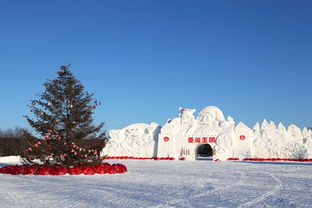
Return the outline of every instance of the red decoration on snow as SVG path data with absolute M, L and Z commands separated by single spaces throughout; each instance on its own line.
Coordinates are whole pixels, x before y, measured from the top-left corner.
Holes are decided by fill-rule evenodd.
M 188 143 L 193 143 L 194 142 L 193 137 L 189 137 L 188 139 Z
M 239 138 L 241 139 L 239 140 L 245 140 L 246 139 L 245 135 L 241 135 Z
M 165 136 L 167 137 L 164 137 L 164 141 L 167 142 L 169 141 L 169 137 Z
M 304 159 L 298 159 L 282 158 L 245 158 L 242 160 L 247 161 L 286 161 L 301 162 L 312 162 L 312 158 L 308 159 L 310 158 Z
M 196 143 L 200 143 L 200 139 L 202 139 L 200 137 L 196 137 L 195 140 Z
M 234 161 L 238 161 L 240 159 L 238 158 L 229 158 L 226 160 Z
M 52 175 L 65 175 L 68 171 L 66 167 L 62 166 L 53 166 L 55 167 L 51 168 L 51 171 Z
M 0 168 L 0 173 L 5 174 L 20 175 L 18 174 L 29 175 L 63 175 L 68 174 L 73 175 L 86 174 L 84 175 L 105 174 L 116 174 L 123 173 L 127 172 L 127 167 L 122 164 L 113 164 L 111 165 L 107 163 L 103 163 L 99 165 L 90 166 L 86 165 L 81 167 L 78 167 L 66 168 L 66 166 L 53 166 L 53 167 L 45 165 L 38 166 L 32 165 L 28 166 L 24 165 L 11 165 Z
M 24 170 L 22 174 L 25 175 L 31 175 L 35 174 L 36 170 L 37 172 L 37 167 L 35 166 L 24 166 Z
M 34 175 L 50 175 L 52 174 L 51 167 L 49 166 L 41 166 L 37 168 L 36 172 L 34 172 Z

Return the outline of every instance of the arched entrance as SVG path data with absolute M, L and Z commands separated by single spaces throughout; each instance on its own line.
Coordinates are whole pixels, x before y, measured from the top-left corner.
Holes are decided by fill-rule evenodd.
M 213 151 L 212 147 L 208 144 L 202 144 L 198 146 L 196 152 L 196 159 L 198 159 L 203 158 L 203 159 L 212 157 L 213 155 Z

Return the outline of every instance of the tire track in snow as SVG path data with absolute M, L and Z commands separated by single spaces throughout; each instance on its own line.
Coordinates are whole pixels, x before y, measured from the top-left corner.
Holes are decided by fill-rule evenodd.
M 14 207 L 18 208 L 23 207 L 20 205 L 23 205 L 23 200 L 21 198 L 21 193 L 16 193 L 16 191 L 19 186 L 18 182 L 19 183 L 21 181 L 18 176 L 8 176 L 10 177 L 14 177 L 14 183 L 8 184 L 9 186 L 6 187 L 5 191 L 5 195 L 10 197 L 9 198 L 13 201 L 14 205 L 15 203 Z M 4 204 L 4 205 L 0 207 L 8 207 L 7 204 Z
M 168 208 L 177 207 L 181 207 L 181 203 L 182 204 L 183 204 L 188 208 L 198 208 L 196 204 L 194 204 L 190 197 L 189 197 L 185 191 L 185 189 L 189 186 L 187 186 L 182 178 L 181 177 L 182 181 L 180 181 L 180 184 L 182 184 L 182 190 L 181 188 L 182 196 L 179 197 L 181 198 L 170 199 L 165 201 L 165 203 L 162 203 L 155 206 L 151 206 L 154 208 Z M 179 172 L 176 166 L 175 171 L 175 172 Z M 179 204 L 180 206 L 178 206 Z
M 276 183 L 275 187 L 270 191 L 264 194 L 259 197 L 258 197 L 251 201 L 243 204 L 238 207 L 240 208 L 253 207 L 260 202 L 264 201 L 266 199 L 271 196 L 275 195 L 277 193 L 282 189 L 283 185 L 282 181 L 277 177 L 271 173 L 267 172 L 266 173 L 274 179 Z
M 188 196 L 188 194 L 185 190 L 188 188 L 188 184 L 187 186 L 184 180 L 181 181 L 182 185 L 182 198 L 179 200 L 177 201 L 183 202 L 187 206 L 185 207 L 192 208 L 198 208 L 198 207 L 194 201 L 194 199 L 193 201 L 194 195 L 192 196 Z M 199 165 L 195 165 L 198 167 L 199 167 Z M 176 170 L 178 173 L 177 169 Z M 177 202 L 176 199 L 175 201 Z
M 237 168 L 234 164 L 230 166 L 226 166 L 226 167 L 230 167 L 225 170 L 228 174 L 228 172 L 232 173 L 230 175 L 234 176 L 231 180 L 234 182 L 222 184 L 216 183 L 214 188 L 207 191 L 203 191 L 202 193 L 195 195 L 194 194 L 191 199 L 195 204 L 194 200 L 198 200 L 201 198 L 211 198 L 213 194 L 213 196 L 220 196 L 225 199 L 222 201 L 227 201 L 227 193 L 229 193 L 228 189 L 229 190 L 233 189 L 233 187 L 238 187 L 243 184 L 246 180 L 246 174 L 242 171 Z M 213 207 L 224 207 L 221 205 L 215 204 L 216 202 L 220 202 L 220 197 L 217 201 L 213 201 L 212 200 L 213 204 L 209 204 L 205 203 L 205 205 L 201 204 L 202 205 L 198 207 L 206 206 Z M 224 163 L 217 163 L 217 169 L 223 169 L 224 171 Z M 226 184 L 231 184 L 229 185 Z
M 133 196 L 142 196 L 142 194 L 141 192 L 137 191 L 130 191 L 126 189 L 121 190 L 123 191 L 119 191 L 118 196 L 116 195 L 119 201 L 118 202 L 118 207 L 128 208 L 129 207 L 140 207 L 140 206 L 133 198 Z M 145 172 L 143 162 L 139 160 L 138 160 L 134 162 L 139 165 L 137 166 L 138 170 L 136 171 Z M 122 161 L 118 159 L 114 160 L 112 160 L 111 164 L 114 163 L 122 163 Z M 135 170 L 129 170 L 128 168 L 128 172 L 130 173 L 124 173 L 127 174 L 135 174 L 135 172 Z M 143 195 L 145 196 L 149 194 L 148 193 L 144 193 Z M 132 161 L 130 159 L 130 163 L 135 161 Z M 136 173 L 136 174 L 140 174 L 138 173 Z
M 95 184 L 97 183 L 93 183 L 88 180 L 89 176 L 85 175 L 76 175 L 72 176 L 67 175 L 63 176 L 51 176 L 56 178 L 55 179 L 55 180 L 50 188 L 54 190 L 53 192 L 59 194 L 54 196 L 53 199 L 46 201 L 44 206 L 42 207 L 49 208 L 59 208 L 57 207 L 67 208 L 86 207 L 86 202 L 83 200 L 78 200 L 81 199 L 87 199 L 90 195 L 92 196 L 93 195 L 89 192 L 94 191 L 96 192 L 100 190 L 97 189 L 93 190 Z M 63 184 L 63 180 L 67 180 L 70 176 L 72 182 L 70 186 L 64 187 Z M 80 183 L 80 181 L 82 182 L 84 183 Z
M 79 183 L 76 188 L 74 185 L 72 187 L 68 187 L 68 192 L 62 194 L 62 197 L 57 199 L 57 202 L 52 204 L 51 206 L 46 206 L 44 207 L 51 208 L 59 208 L 57 207 L 68 208 L 87 207 L 88 205 L 87 206 L 88 201 L 85 201 L 96 195 L 99 195 L 100 192 L 103 192 L 105 196 L 105 194 L 114 192 L 114 188 L 110 187 L 103 186 L 103 187 L 95 182 L 89 181 L 87 179 L 91 176 L 84 175 L 79 175 L 76 179 L 81 180 L 86 182 L 88 183 Z M 60 189 L 59 192 L 63 192 L 63 189 Z M 74 192 L 69 190 L 75 190 Z M 70 176 L 73 177 L 77 177 L 75 176 Z
M 75 194 L 72 193 L 64 195 L 62 197 L 57 199 L 57 202 L 52 204 L 51 206 L 47 206 L 47 208 L 52 208 L 61 207 L 65 208 L 74 207 L 79 207 L 76 205 L 80 205 L 81 204 L 77 202 L 75 203 L 71 202 L 69 206 L 68 204 L 68 200 L 73 199 L 74 199 L 79 196 L 81 196 L 81 194 L 80 190 L 75 189 Z
M 218 186 L 216 189 L 207 191 L 205 195 L 213 193 L 214 193 L 218 192 L 216 193 L 222 194 L 222 192 L 225 192 L 223 191 L 231 188 L 235 186 L 241 185 L 245 179 L 245 175 L 246 175 L 245 173 L 237 169 L 238 168 L 234 165 L 230 167 L 232 167 L 232 168 L 231 172 L 233 173 L 237 173 L 239 174 L 239 178 L 235 183 L 231 183 L 231 185 L 222 186 Z
M 183 189 L 182 188 L 183 192 L 183 196 L 184 195 L 183 199 L 185 202 L 188 208 L 198 208 L 198 207 L 194 201 L 193 202 L 193 197 L 188 198 L 186 193 L 185 190 L 184 186 L 185 187 L 187 187 L 183 181 Z
M 16 205 L 16 207 L 20 207 L 21 203 L 22 205 L 21 201 L 18 196 L 15 196 L 17 195 L 10 191 L 5 192 L 7 193 L 14 202 Z
M 247 175 L 242 171 L 238 170 L 237 167 L 233 166 L 231 166 L 231 170 L 230 171 L 234 173 L 238 173 L 239 174 L 239 178 L 235 183 L 231 183 L 231 185 L 219 186 L 218 186 L 214 189 L 206 191 L 200 194 L 194 196 L 191 198 L 196 198 L 200 197 L 207 196 L 210 194 L 220 193 L 219 194 L 221 195 L 224 191 L 225 190 L 232 188 L 232 187 L 241 185 L 245 179 L 245 175 Z M 220 165 L 219 166 L 220 168 Z
M 183 181 L 180 182 L 184 185 L 182 187 L 183 197 L 181 198 L 175 199 L 165 202 L 167 203 L 156 205 L 158 206 L 153 206 L 156 208 L 171 207 L 182 203 L 186 205 L 186 207 L 191 208 L 199 208 L 199 207 L 194 200 L 201 197 L 206 197 L 210 195 L 211 194 L 215 194 L 222 195 L 222 193 L 226 190 L 235 186 L 238 186 L 242 184 L 245 179 L 245 175 L 247 175 L 242 171 L 238 170 L 238 168 L 234 165 L 229 167 L 231 167 L 230 169 L 225 170 L 233 173 L 233 175 L 237 173 L 239 174 L 239 179 L 234 183 L 230 183 L 231 185 L 222 186 L 218 186 L 214 189 L 206 191 L 206 190 L 199 194 L 195 194 L 191 196 L 187 196 L 189 195 L 185 191 L 189 186 Z M 212 164 L 216 165 L 216 169 L 222 169 L 223 167 L 221 163 L 217 162 Z M 201 166 L 199 162 L 197 166 L 198 167 L 197 169 L 201 170 Z
M 127 193 L 126 191 L 124 195 L 123 193 L 122 199 L 122 203 L 120 207 L 126 208 L 129 207 L 130 203 L 131 205 L 131 207 L 138 207 L 139 205 L 132 202 L 133 201 L 128 199 L 131 197 L 129 197 L 131 194 L 131 192 L 127 191 Z M 139 165 L 138 166 L 141 172 L 144 172 L 143 163 L 143 162 L 139 160 L 137 161 Z M 118 158 L 117 163 L 121 162 L 120 161 Z
M 37 176 L 33 177 L 32 175 L 19 175 L 15 177 L 14 183 L 10 186 L 6 187 L 6 196 L 9 196 L 12 200 L 12 202 L 16 205 L 12 205 L 9 207 L 14 207 L 19 208 L 24 207 L 28 208 L 30 206 L 34 206 L 28 204 L 33 204 L 35 203 L 37 207 L 43 207 L 47 208 L 54 202 L 51 200 L 41 198 L 36 195 L 37 198 L 30 197 L 29 194 L 30 192 L 34 192 L 35 194 L 39 193 L 40 195 L 42 192 L 47 190 L 44 188 L 40 189 L 40 187 L 46 187 L 46 185 L 50 185 L 51 181 L 47 181 L 42 178 L 46 178 L 49 176 Z M 4 205 L 0 204 L 0 207 L 8 207 Z

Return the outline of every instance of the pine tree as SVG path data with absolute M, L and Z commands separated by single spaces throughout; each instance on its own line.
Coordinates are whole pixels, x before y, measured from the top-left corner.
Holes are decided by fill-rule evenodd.
M 69 66 L 61 66 L 61 70 L 58 72 L 58 77 L 53 80 L 49 80 L 44 84 L 46 91 L 38 95 L 39 99 L 31 101 L 31 106 L 30 104 L 31 111 L 35 116 L 37 120 L 31 119 L 29 116 L 25 116 L 30 126 L 34 128 L 36 132 L 44 136 L 51 128 L 56 129 L 62 138 L 66 140 L 78 140 L 89 137 L 96 138 L 101 138 L 105 136 L 105 132 L 101 132 L 102 127 L 105 126 L 103 122 L 96 126 L 93 123 L 92 114 L 99 103 L 93 99 L 93 94 L 84 91 L 84 86 L 77 80 L 69 69 Z M 100 133 L 99 136 L 95 134 Z
M 95 109 L 100 103 L 93 99 L 93 94 L 84 91 L 84 86 L 77 80 L 69 69 L 70 65 L 66 66 L 61 66 L 61 70 L 57 72 L 59 76 L 53 80 L 49 80 L 44 84 L 45 88 L 44 92 L 38 95 L 39 99 L 31 100 L 30 108 L 35 118 L 30 118 L 29 116 L 25 116 L 29 124 L 39 134 L 45 138 L 34 145 L 36 146 L 27 149 L 27 151 L 23 152 L 22 156 L 27 163 L 33 163 L 34 159 L 38 160 L 42 163 L 55 164 L 72 165 L 78 162 L 87 162 L 89 157 L 89 162 L 97 163 L 100 157 L 91 150 L 85 150 L 77 146 L 74 142 L 86 138 L 103 138 L 106 132 L 101 130 L 104 125 L 103 122 L 98 125 L 94 125 L 92 116 Z M 29 132 L 27 136 L 32 136 Z M 91 161 L 89 156 L 92 155 Z

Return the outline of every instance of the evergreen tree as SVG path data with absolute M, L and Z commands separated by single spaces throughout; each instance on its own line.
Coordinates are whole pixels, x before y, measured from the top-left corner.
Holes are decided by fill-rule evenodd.
M 44 84 L 45 88 L 44 92 L 38 95 L 39 99 L 31 101 L 31 112 L 35 115 L 35 119 L 31 119 L 29 116 L 25 116 L 30 126 L 34 128 L 36 132 L 44 136 L 51 128 L 55 129 L 62 138 L 66 140 L 70 140 L 74 141 L 89 137 L 96 138 L 101 138 L 105 136 L 105 131 L 101 132 L 102 127 L 105 126 L 103 122 L 98 125 L 94 125 L 92 116 L 96 107 L 99 103 L 93 99 L 93 94 L 84 91 L 84 86 L 77 80 L 69 69 L 70 64 L 66 66 L 61 66 L 61 70 L 57 72 L 59 76 L 53 80 L 49 80 Z
M 36 161 L 48 164 L 76 165 L 79 163 L 99 163 L 100 159 L 97 153 L 92 150 L 86 150 L 78 147 L 74 142 L 86 138 L 103 138 L 106 132 L 101 130 L 104 125 L 103 122 L 98 125 L 94 125 L 92 116 L 95 109 L 100 103 L 93 99 L 93 94 L 84 91 L 84 86 L 77 80 L 69 69 L 70 65 L 66 66 L 61 66 L 61 70 L 57 72 L 58 76 L 55 80 L 48 80 L 45 84 L 45 91 L 37 96 L 40 97 L 36 100 L 32 100 L 30 107 L 35 118 L 30 118 L 29 116 L 25 116 L 31 127 L 44 138 L 33 146 L 24 151 L 21 156 L 26 163 L 32 164 Z M 26 132 L 27 135 L 33 137 L 31 134 Z

